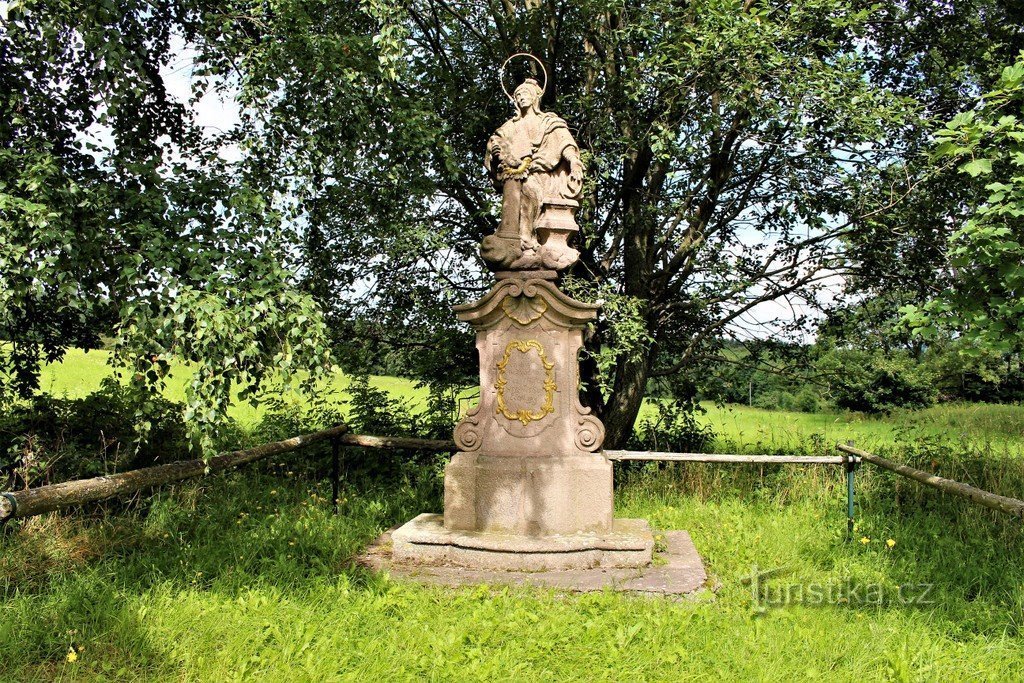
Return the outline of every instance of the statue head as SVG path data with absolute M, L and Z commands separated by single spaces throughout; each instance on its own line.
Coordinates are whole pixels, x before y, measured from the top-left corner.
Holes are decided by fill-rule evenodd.
M 513 97 L 514 102 L 520 110 L 532 109 L 536 112 L 539 112 L 539 104 L 543 91 L 537 81 L 532 78 L 526 78 L 523 83 L 514 90 Z

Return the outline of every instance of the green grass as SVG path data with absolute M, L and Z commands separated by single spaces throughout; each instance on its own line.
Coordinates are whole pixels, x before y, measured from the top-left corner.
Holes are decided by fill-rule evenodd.
M 570 597 L 546 590 L 482 587 L 457 590 L 416 585 L 354 567 L 349 558 L 383 529 L 440 505 L 435 481 L 348 493 L 341 517 L 329 514 L 324 484 L 292 475 L 288 462 L 283 467 L 234 474 L 158 493 L 143 511 L 85 519 L 52 515 L 26 522 L 4 534 L 0 564 L 0 680 L 526 680 L 843 680 L 1014 680 L 1024 668 L 1024 568 L 1018 560 L 1024 545 L 1020 529 L 981 510 L 931 497 L 898 506 L 888 495 L 888 480 L 878 475 L 868 480 L 858 533 L 871 541 L 845 543 L 841 489 L 832 470 L 782 469 L 761 483 L 708 479 L 708 493 L 687 492 L 682 470 L 635 473 L 618 495 L 619 515 L 648 517 L 658 528 L 690 530 L 719 589 L 688 602 L 598 594 Z M 878 605 L 857 598 L 820 605 L 760 605 L 743 582 L 754 566 L 789 570 L 768 586 L 882 587 L 886 597 Z M 933 583 L 926 605 L 903 604 L 895 598 L 899 585 Z M 68 647 L 82 647 L 75 662 L 67 662 Z
M 110 353 L 102 350 L 85 351 L 71 348 L 60 362 L 44 365 L 40 377 L 40 389 L 55 396 L 71 398 L 82 398 L 97 390 L 104 379 L 113 375 L 115 370 L 109 365 Z M 413 407 L 424 405 L 428 394 L 427 389 L 417 387 L 413 380 L 383 376 L 372 376 L 369 381 L 372 386 L 406 398 Z M 164 394 L 169 400 L 184 401 L 186 387 L 192 376 L 192 370 L 184 363 L 176 362 L 171 364 L 171 372 L 167 378 Z M 234 401 L 227 414 L 243 426 L 252 427 L 266 414 L 266 406 L 255 406 L 245 401 Z M 347 387 L 352 379 L 336 368 L 331 384 L 327 388 L 333 395 L 335 401 L 343 410 Z M 286 400 L 301 401 L 300 396 L 289 396 Z
M 1024 665 L 1024 531 L 1018 522 L 868 467 L 859 472 L 857 530 L 852 544 L 845 541 L 845 492 L 839 467 L 686 465 L 625 467 L 618 472 L 617 515 L 648 518 L 659 529 L 689 529 L 717 588 L 689 601 L 629 597 L 608 592 L 574 597 L 540 589 L 488 587 L 453 589 L 420 586 L 355 567 L 351 558 L 383 530 L 442 505 L 437 468 L 416 470 L 395 454 L 405 474 L 384 485 L 347 484 L 341 516 L 330 515 L 324 472 L 325 447 L 317 446 L 275 462 L 161 491 L 134 504 L 49 515 L 10 524 L 0 535 L 0 681 L 99 680 L 545 680 L 992 680 L 1018 680 Z M 710 406 L 707 416 L 719 434 L 716 450 L 825 452 L 833 441 L 850 439 L 1009 495 L 1024 494 L 1024 459 L 1019 457 L 1024 411 L 1015 406 L 944 406 L 877 419 L 845 414 L 812 415 Z M 85 396 L 107 371 L 102 355 L 78 353 L 46 372 L 51 392 Z M 784 570 L 764 584 L 759 600 L 744 581 L 755 568 Z M 409 382 L 379 377 L 377 386 L 416 400 Z M 902 601 L 899 593 L 918 598 L 929 585 L 925 605 Z
M 1024 451 L 1024 406 L 974 404 L 966 405 L 943 405 L 917 411 L 899 411 L 889 416 L 873 417 L 855 413 L 826 412 L 813 414 L 784 411 L 772 411 L 738 405 L 719 406 L 706 402 L 702 421 L 710 424 L 718 435 L 713 450 L 784 451 L 802 450 L 813 436 L 829 444 L 851 440 L 865 448 L 926 437 L 1016 452 Z M 96 390 L 103 379 L 111 374 L 108 352 L 71 349 L 62 362 L 44 366 L 41 378 L 41 389 L 55 395 L 81 398 Z M 373 376 L 370 385 L 402 397 L 415 407 L 425 405 L 427 391 L 411 380 L 393 377 Z M 181 401 L 190 375 L 189 368 L 179 364 L 173 366 L 165 394 L 169 399 Z M 228 413 L 245 427 L 255 424 L 265 411 L 246 402 L 234 402 Z M 343 406 L 350 379 L 338 370 L 331 385 L 337 402 Z M 641 418 L 656 414 L 652 404 L 647 404 L 641 414 Z
M 716 450 L 732 446 L 748 449 L 761 443 L 766 448 L 789 450 L 802 448 L 807 440 L 815 436 L 830 444 L 852 440 L 859 446 L 870 449 L 894 442 L 929 438 L 964 444 L 982 445 L 1002 451 L 1019 453 L 1024 447 L 1024 406 L 976 404 L 946 404 L 915 411 L 897 411 L 887 416 L 871 416 L 855 413 L 806 413 L 766 410 L 741 406 L 704 406 L 707 412 L 703 420 L 711 424 L 717 433 Z

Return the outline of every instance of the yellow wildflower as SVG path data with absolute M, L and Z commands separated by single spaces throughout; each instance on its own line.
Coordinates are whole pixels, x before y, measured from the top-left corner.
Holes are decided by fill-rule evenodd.
M 66 658 L 68 662 L 73 663 L 78 660 L 78 654 L 74 647 L 75 646 L 69 646 L 68 652 Z
M 895 539 L 890 538 L 886 541 L 886 545 L 890 548 L 894 547 L 896 543 Z
M 860 540 L 861 543 L 866 545 L 866 544 L 870 543 L 870 538 L 866 537 L 862 537 Z

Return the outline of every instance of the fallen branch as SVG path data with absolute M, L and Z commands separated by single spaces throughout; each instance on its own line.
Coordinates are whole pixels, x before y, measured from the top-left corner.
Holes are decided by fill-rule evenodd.
M 837 444 L 838 450 L 860 457 L 864 461 L 948 493 L 963 497 L 987 507 L 1024 519 L 1024 501 L 996 494 L 904 465 L 898 464 L 876 455 L 845 444 Z
M 341 436 L 349 430 L 346 424 L 333 428 L 255 447 L 215 456 L 206 461 L 200 459 L 174 462 L 112 475 L 48 485 L 26 490 L 0 493 L 0 523 L 12 518 L 29 517 L 63 507 L 106 499 L 118 495 L 228 469 L 278 454 L 288 452 L 321 441 Z

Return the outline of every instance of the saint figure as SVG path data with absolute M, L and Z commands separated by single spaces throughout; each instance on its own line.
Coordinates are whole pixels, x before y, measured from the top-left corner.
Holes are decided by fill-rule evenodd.
M 539 217 L 547 205 L 576 206 L 581 191 L 584 170 L 577 144 L 563 119 L 551 112 L 542 112 L 539 107 L 542 90 L 536 80 L 528 78 L 514 90 L 513 99 L 518 112 L 493 134 L 487 144 L 485 163 L 486 169 L 503 198 L 500 224 L 495 234 L 485 238 L 481 249 L 484 259 L 498 269 L 540 267 L 537 252 L 541 246 L 536 229 Z

